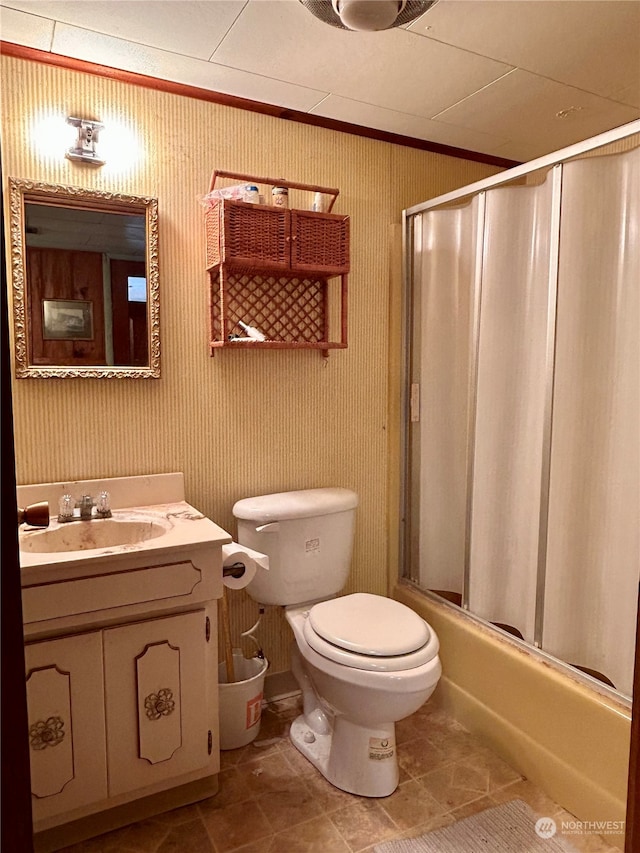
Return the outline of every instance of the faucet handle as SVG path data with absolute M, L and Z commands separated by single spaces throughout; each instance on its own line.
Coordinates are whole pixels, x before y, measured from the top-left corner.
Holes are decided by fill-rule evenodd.
M 96 511 L 99 516 L 104 518 L 111 517 L 110 498 L 109 491 L 103 490 L 99 492 L 95 502 Z
M 58 507 L 59 511 L 58 520 L 61 521 L 70 520 L 73 516 L 76 502 L 72 495 L 69 494 L 65 494 L 59 498 Z

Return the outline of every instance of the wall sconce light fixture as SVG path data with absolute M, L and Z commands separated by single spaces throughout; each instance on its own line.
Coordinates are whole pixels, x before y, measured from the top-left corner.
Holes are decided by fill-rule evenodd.
M 104 130 L 104 125 L 95 121 L 79 118 L 67 117 L 67 123 L 77 128 L 77 138 L 74 146 L 68 149 L 65 156 L 70 159 L 75 161 L 79 161 L 96 165 L 104 165 L 106 161 L 99 156 L 96 147 L 98 140 L 99 131 Z

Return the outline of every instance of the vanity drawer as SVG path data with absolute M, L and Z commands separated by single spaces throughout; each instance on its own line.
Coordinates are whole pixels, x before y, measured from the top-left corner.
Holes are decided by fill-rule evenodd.
M 98 575 L 50 582 L 22 588 L 23 617 L 25 624 L 81 615 L 140 605 L 148 608 L 167 602 L 173 606 L 212 599 L 219 595 L 212 574 L 199 568 L 189 560 L 165 565 L 109 572 Z

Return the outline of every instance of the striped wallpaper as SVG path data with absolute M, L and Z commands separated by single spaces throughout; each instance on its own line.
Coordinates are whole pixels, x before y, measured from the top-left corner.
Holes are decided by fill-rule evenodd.
M 159 203 L 162 375 L 159 380 L 20 379 L 13 383 L 18 483 L 26 483 L 177 471 L 185 472 L 187 500 L 235 536 L 231 505 L 241 497 L 284 490 L 334 485 L 352 488 L 360 495 L 353 566 L 348 589 L 386 594 L 390 515 L 389 472 L 400 464 L 387 437 L 397 429 L 399 386 L 398 370 L 397 333 L 390 340 L 390 319 L 397 318 L 399 275 L 390 275 L 390 257 L 397 265 L 399 229 L 401 209 L 496 173 L 495 167 L 320 128 L 3 55 L 1 63 L 3 190 L 8 176 L 158 197 Z M 317 351 L 220 351 L 211 359 L 208 347 L 208 299 L 202 209 L 197 198 L 207 191 L 213 168 L 336 187 L 341 191 L 334 211 L 351 215 L 351 273 L 349 281 L 349 346 L 324 360 Z M 96 169 L 64 159 L 63 152 L 43 153 L 32 129 L 44 119 L 71 115 L 95 119 L 131 138 L 130 159 L 118 165 L 112 156 L 104 167 Z M 274 671 L 287 670 L 290 635 L 278 608 L 270 608 L 259 634 Z M 256 620 L 258 607 L 242 592 L 229 593 L 234 640 Z

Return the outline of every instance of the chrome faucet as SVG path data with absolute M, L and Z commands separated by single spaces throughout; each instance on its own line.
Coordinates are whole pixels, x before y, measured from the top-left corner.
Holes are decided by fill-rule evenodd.
M 80 520 L 83 521 L 89 521 L 96 518 L 100 519 L 109 518 L 112 516 L 111 510 L 109 504 L 109 494 L 105 491 L 101 491 L 95 501 L 90 495 L 84 494 L 77 502 L 70 493 L 62 496 L 59 502 L 59 509 L 58 522 L 62 523 Z M 79 514 L 74 513 L 76 509 L 79 510 Z M 95 515 L 92 509 L 96 508 Z
M 95 504 L 93 498 L 89 495 L 83 495 L 76 504 L 76 508 L 79 508 L 80 512 L 80 520 L 88 520 L 92 518 L 92 511 Z

